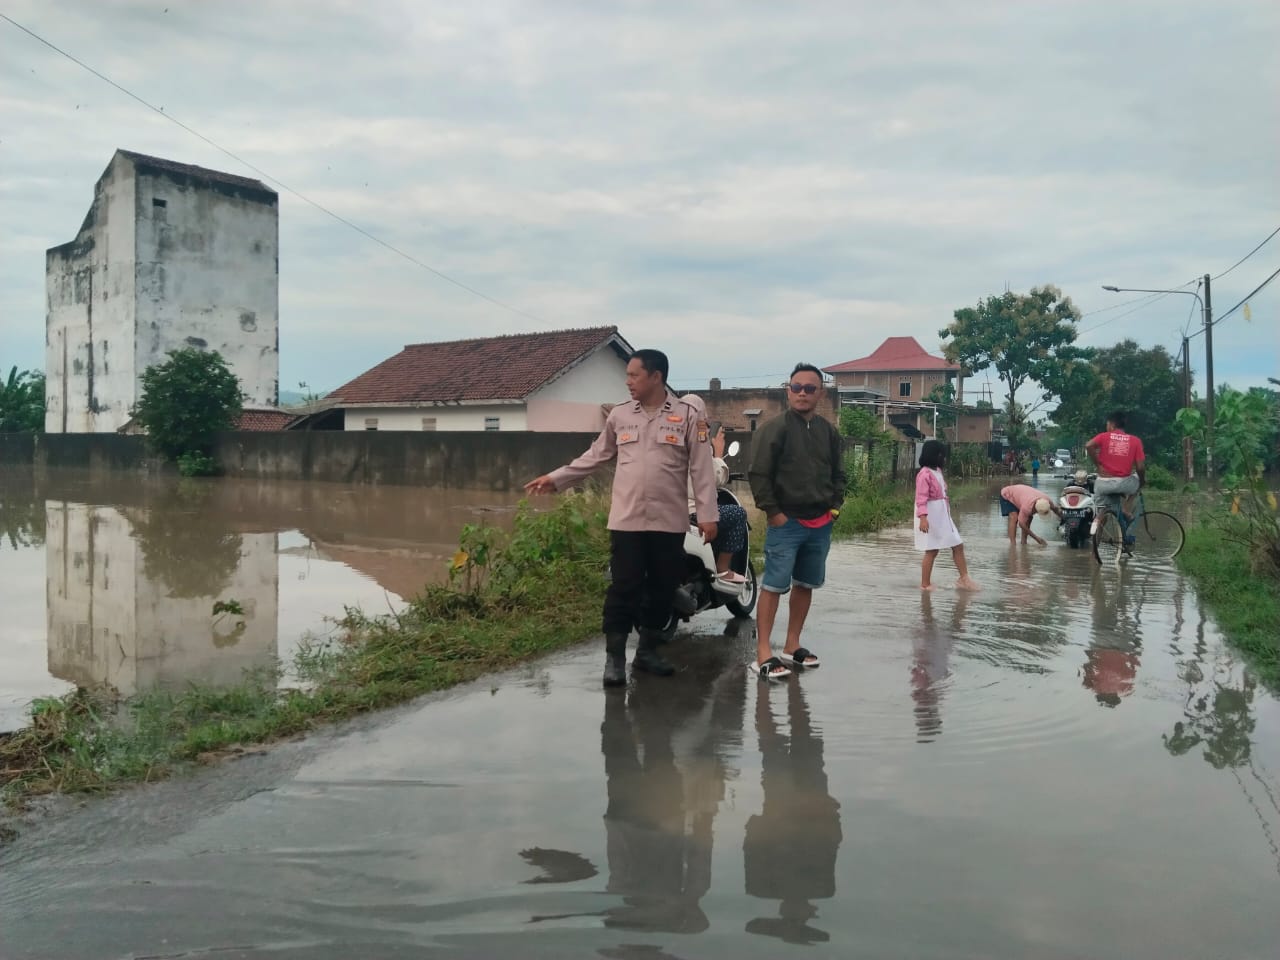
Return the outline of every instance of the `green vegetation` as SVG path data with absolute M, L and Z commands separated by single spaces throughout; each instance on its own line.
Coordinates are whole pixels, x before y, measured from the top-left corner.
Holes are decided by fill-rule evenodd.
M 1249 546 L 1237 539 L 1225 539 L 1219 523 L 1206 523 L 1187 531 L 1187 540 L 1177 562 L 1191 577 L 1228 641 L 1244 652 L 1261 680 L 1274 691 L 1280 691 L 1280 595 L 1275 578 L 1259 572 L 1251 561 Z
M 141 396 L 131 414 L 148 433 L 149 442 L 160 455 L 177 463 L 180 472 L 185 476 L 212 475 L 216 470 L 216 464 L 211 455 L 216 434 L 231 429 L 242 410 L 243 395 L 238 380 L 219 353 L 187 348 L 170 352 L 166 361 L 149 367 L 143 374 Z
M 1086 352 L 1074 346 L 1081 311 L 1057 287 L 1049 285 L 1032 288 L 1026 295 L 1007 292 L 980 300 L 975 307 L 957 309 L 952 324 L 938 332 L 947 359 L 975 373 L 993 366 L 1006 392 L 1005 410 L 1009 443 L 1018 450 L 1029 446 L 1028 418 L 1034 410 L 1017 403 L 1014 397 L 1021 386 L 1029 381 L 1041 384 L 1043 401 L 1069 390 L 1076 379 L 1087 374 Z
M 42 699 L 33 704 L 32 726 L 0 739 L 0 789 L 11 804 L 41 793 L 102 791 L 124 783 L 161 779 L 183 765 L 311 729 L 317 725 L 442 689 L 578 641 L 597 631 L 608 551 L 605 510 L 599 497 L 566 496 L 553 511 L 536 514 L 522 507 L 510 535 L 490 527 L 466 526 L 446 585 L 429 586 L 398 615 L 373 618 L 351 610 L 343 621 L 342 640 L 335 645 L 305 649 L 296 660 L 302 688 L 279 691 L 277 675 L 253 675 L 233 689 L 191 689 L 177 693 L 154 692 L 123 704 L 83 691 L 61 698 Z M 239 604 L 232 598 L 214 604 L 213 617 L 238 616 Z
M 43 373 L 29 370 L 19 373 L 16 366 L 11 368 L 8 378 L 0 381 L 0 433 L 44 432 L 46 379 Z

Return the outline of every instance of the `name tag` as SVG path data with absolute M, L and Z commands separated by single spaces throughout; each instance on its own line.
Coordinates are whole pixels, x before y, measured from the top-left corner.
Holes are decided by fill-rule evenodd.
M 666 417 L 667 421 L 674 423 L 682 423 L 684 418 L 680 415 L 671 414 Z

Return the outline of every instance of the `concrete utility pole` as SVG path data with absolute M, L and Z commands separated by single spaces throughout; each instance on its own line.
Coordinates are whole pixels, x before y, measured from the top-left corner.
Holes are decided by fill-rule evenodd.
M 1212 277 L 1206 273 L 1203 278 L 1204 290 L 1203 306 L 1204 310 L 1204 325 L 1206 356 L 1207 404 L 1206 409 L 1206 481 L 1211 487 L 1214 481 L 1213 457 L 1214 449 L 1214 434 L 1215 404 L 1212 337 L 1212 312 L 1210 282 Z

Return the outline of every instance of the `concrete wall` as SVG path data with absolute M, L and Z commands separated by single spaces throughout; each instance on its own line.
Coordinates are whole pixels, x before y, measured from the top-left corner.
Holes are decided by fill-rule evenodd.
M 111 163 L 95 187 L 94 201 L 74 241 L 49 250 L 46 255 L 46 432 L 110 432 L 126 422 L 135 397 L 136 368 L 133 353 L 133 305 L 135 297 L 135 183 L 132 165 L 118 158 Z
M 352 432 L 371 431 L 405 431 L 420 432 L 432 430 L 450 432 L 468 431 L 484 432 L 487 418 L 498 418 L 498 431 L 525 431 L 527 427 L 527 416 L 523 403 L 505 404 L 431 405 L 408 408 L 356 407 L 344 409 L 344 430 Z M 424 420 L 434 420 L 434 427 L 424 424 Z M 377 421 L 372 427 L 369 421 Z
M 249 405 L 275 406 L 278 400 L 278 211 L 275 197 L 202 182 L 143 167 L 137 175 L 133 214 L 137 227 L 136 369 L 139 375 L 150 366 L 164 361 L 169 351 L 192 346 L 219 352 L 239 379 Z
M 93 203 L 75 240 L 46 252 L 46 433 L 108 433 L 126 424 L 138 396 L 140 375 L 172 350 L 192 346 L 219 351 L 240 380 L 251 404 L 275 406 L 278 396 L 278 213 L 275 195 L 136 166 L 132 160 L 117 153 L 96 185 Z
M 751 429 L 751 419 L 744 411 L 751 409 L 759 409 L 763 412 L 755 419 L 757 426 L 784 413 L 788 409 L 787 387 L 780 386 L 765 388 L 746 388 L 712 389 L 696 392 L 703 400 L 707 408 L 709 419 L 722 422 L 728 431 L 737 430 L 747 431 Z M 833 423 L 838 422 L 839 410 L 838 392 L 833 388 L 828 388 L 817 412 Z

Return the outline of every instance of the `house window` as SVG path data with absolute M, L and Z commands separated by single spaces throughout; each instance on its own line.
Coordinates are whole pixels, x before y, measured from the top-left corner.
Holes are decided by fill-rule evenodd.
M 500 430 L 500 417 L 485 417 L 484 422 L 484 430 L 487 432 L 494 432 Z
M 152 203 L 153 207 L 162 209 L 167 207 L 167 200 L 162 198 L 153 197 Z
M 911 380 L 901 380 L 899 384 L 899 397 L 911 397 Z
M 423 431 L 437 431 L 437 418 L 433 417 L 423 417 L 421 423 L 421 427 Z
M 367 431 L 378 431 L 378 418 L 366 418 L 364 422 L 364 429 Z

